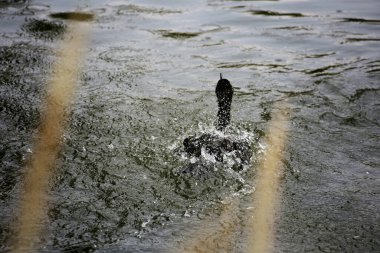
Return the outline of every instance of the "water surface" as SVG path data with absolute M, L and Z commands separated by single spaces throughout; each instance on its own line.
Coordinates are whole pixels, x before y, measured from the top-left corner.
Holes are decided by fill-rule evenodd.
M 228 1 L 214 0 L 178 1 L 8 1 L 0 3 L 0 201 L 0 231 L 1 251 L 8 252 L 25 163 L 33 150 L 33 142 L 43 105 L 44 90 L 57 49 L 69 21 L 56 13 L 82 11 L 95 13 L 84 69 L 72 108 L 52 188 L 48 224 L 41 243 L 43 252 L 178 252 L 193 236 L 193 231 L 202 231 L 202 222 L 217 220 L 222 212 L 225 199 L 236 198 L 242 201 L 234 217 L 235 230 L 227 252 L 246 252 L 246 212 L 255 186 L 251 180 L 255 175 L 256 160 L 262 150 L 259 139 L 265 132 L 274 102 L 287 101 L 293 111 L 284 168 L 282 205 L 278 221 L 275 252 L 376 252 L 380 250 L 380 188 L 379 184 L 380 94 L 380 2 L 373 0 L 360 1 Z M 250 140 L 256 148 L 250 169 L 233 170 L 234 163 L 216 163 L 208 156 L 196 160 L 181 153 L 181 143 L 186 136 L 207 132 L 215 132 L 213 125 L 217 109 L 214 90 L 220 71 L 235 87 L 230 135 Z M 177 174 L 177 170 L 199 161 L 212 172 L 200 178 Z

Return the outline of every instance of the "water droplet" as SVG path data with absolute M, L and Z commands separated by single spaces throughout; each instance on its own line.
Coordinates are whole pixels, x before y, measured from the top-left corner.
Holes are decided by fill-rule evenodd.
M 147 222 L 142 222 L 141 227 L 143 228 L 147 227 L 145 226 L 151 221 L 149 220 L 145 221 Z
M 30 5 L 26 8 L 29 10 L 34 11 L 47 11 L 51 8 L 50 7 L 49 5 L 36 4 L 34 5 Z
M 188 210 L 186 210 L 183 215 L 185 217 L 190 217 L 191 216 Z

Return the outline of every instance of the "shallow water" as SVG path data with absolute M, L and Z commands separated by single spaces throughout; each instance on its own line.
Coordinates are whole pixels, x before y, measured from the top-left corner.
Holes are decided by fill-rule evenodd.
M 40 245 L 45 252 L 179 252 L 197 233 L 205 236 L 217 226 L 211 221 L 221 219 L 227 198 L 241 199 L 239 207 L 228 222 L 235 225 L 228 246 L 220 246 L 227 252 L 245 252 L 247 239 L 246 224 L 246 210 L 251 208 L 249 201 L 255 186 L 251 180 L 255 175 L 256 159 L 263 150 L 259 138 L 264 134 L 274 102 L 287 101 L 293 111 L 286 155 L 281 211 L 278 218 L 275 252 L 376 252 L 380 250 L 380 171 L 379 148 L 380 130 L 380 2 L 374 0 L 360 1 L 223 1 L 219 0 L 175 1 L 143 1 L 8 1 L 0 3 L 0 179 L 0 251 L 8 251 L 24 166 L 33 151 L 33 139 L 40 119 L 44 90 L 57 49 L 67 25 L 67 20 L 56 18 L 50 14 L 79 10 L 95 13 L 84 69 L 72 108 L 69 125 L 63 138 L 63 147 L 58 161 L 51 194 L 48 225 Z M 255 148 L 251 169 L 232 170 L 234 162 L 217 164 L 206 154 L 201 160 L 185 156 L 180 149 L 183 138 L 205 131 L 214 133 L 213 124 L 217 109 L 214 90 L 220 71 L 235 87 L 230 134 L 238 138 L 248 138 Z M 192 163 L 201 163 L 211 172 L 200 178 L 177 174 L 178 170 Z

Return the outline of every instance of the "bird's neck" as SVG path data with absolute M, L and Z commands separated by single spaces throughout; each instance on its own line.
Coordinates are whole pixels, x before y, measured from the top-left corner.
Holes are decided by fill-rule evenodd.
M 230 115 L 231 103 L 219 103 L 219 107 L 217 115 L 217 120 L 216 125 L 217 129 L 221 131 L 223 130 L 229 125 L 231 116 Z

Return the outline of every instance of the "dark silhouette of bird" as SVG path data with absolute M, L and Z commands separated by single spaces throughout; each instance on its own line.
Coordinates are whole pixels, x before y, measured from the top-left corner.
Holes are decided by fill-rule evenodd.
M 236 140 L 217 134 L 205 133 L 198 137 L 191 136 L 184 139 L 183 143 L 185 152 L 192 156 L 199 157 L 202 153 L 202 149 L 209 154 L 213 155 L 216 161 L 223 162 L 224 155 L 228 153 L 234 152 L 234 156 L 240 160 L 242 165 L 249 164 L 252 153 L 249 142 L 245 140 Z M 229 81 L 223 78 L 221 73 L 220 75 L 220 79 L 217 84 L 215 89 L 218 105 L 218 109 L 217 118 L 215 124 L 217 130 L 223 132 L 230 123 L 231 117 L 230 113 L 233 94 L 234 93 L 233 88 Z

